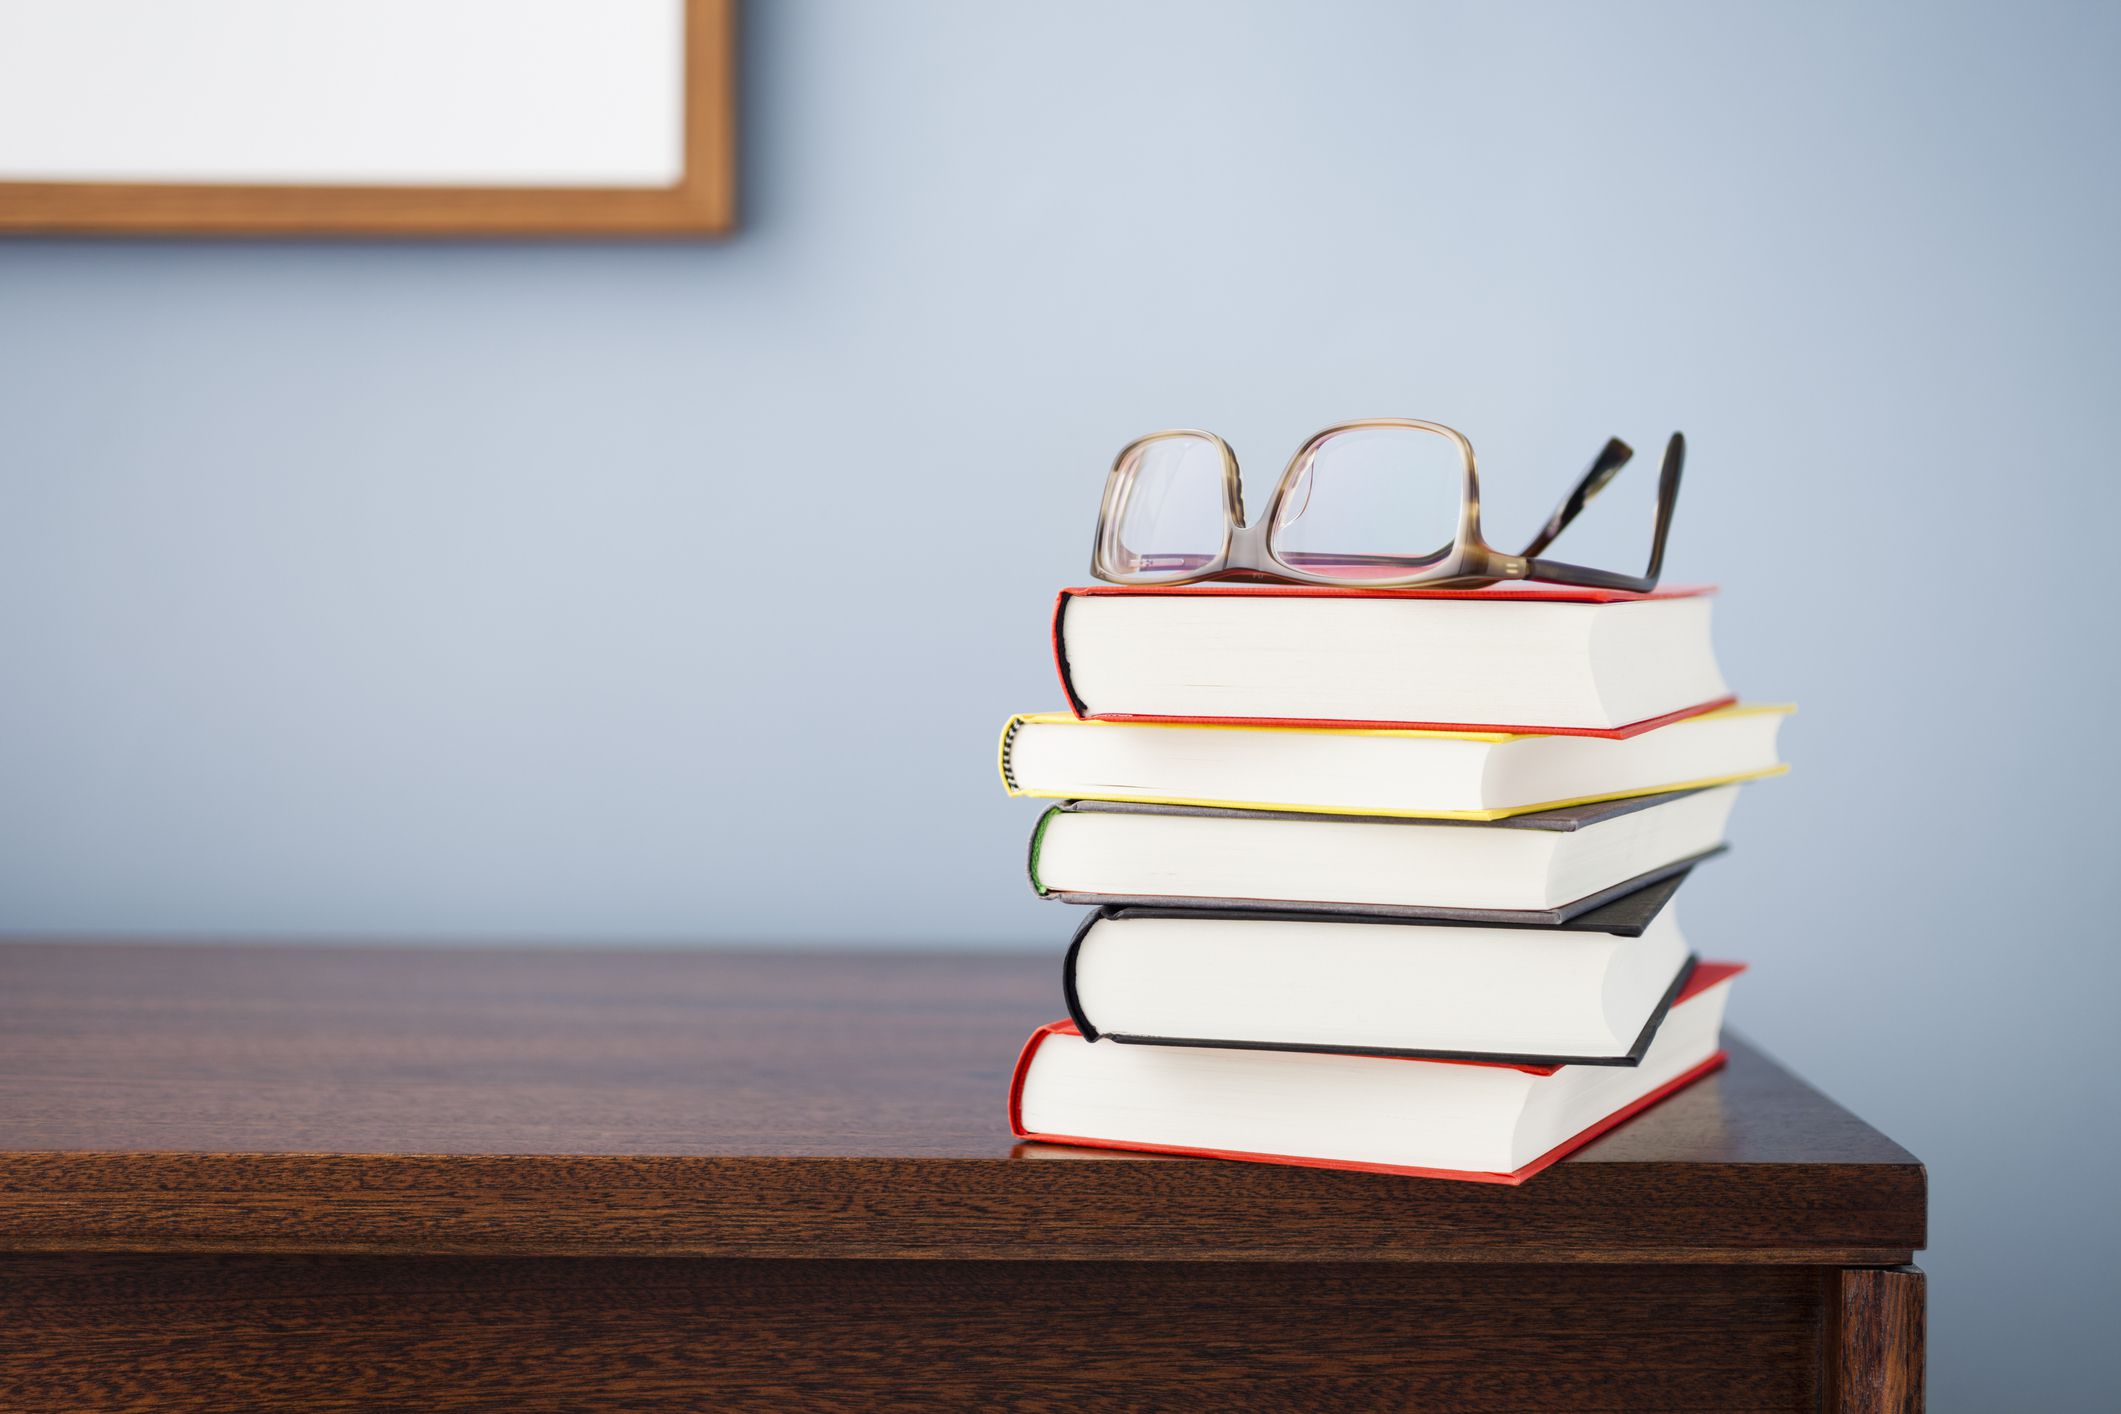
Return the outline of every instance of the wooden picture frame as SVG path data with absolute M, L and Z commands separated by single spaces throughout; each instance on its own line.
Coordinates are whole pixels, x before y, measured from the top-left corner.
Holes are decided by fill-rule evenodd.
M 717 235 L 731 229 L 736 213 L 736 0 L 684 0 L 683 171 L 669 187 L 304 185 L 0 181 L 0 235 L 535 237 L 679 237 Z

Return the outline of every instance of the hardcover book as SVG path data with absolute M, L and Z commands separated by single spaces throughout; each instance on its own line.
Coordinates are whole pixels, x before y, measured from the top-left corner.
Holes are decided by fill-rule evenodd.
M 999 762 L 1005 788 L 1014 795 L 1351 815 L 1491 820 L 1582 804 L 1717 785 L 1779 773 L 1775 741 L 1786 707 L 1739 705 L 1693 716 L 1625 738 L 1366 728 L 1315 728 L 1085 721 L 1060 713 L 1012 717 L 1002 733 Z
M 1034 827 L 1028 854 L 1029 882 L 1042 897 L 1075 904 L 1173 906 L 1213 909 L 1297 908 L 1364 915 L 1557 925 L 1722 851 L 1725 826 L 1739 789 L 1736 785 L 1566 807 L 1485 822 L 1325 815 L 1107 801 L 1074 801 L 1049 808 Z
M 1637 1065 L 1693 966 L 1671 903 L 1685 875 L 1665 879 L 1556 927 L 1297 913 L 1105 908 L 1087 918 L 1067 953 L 1062 976 L 1068 1012 L 1083 1038 L 1141 1044 L 1346 1053 L 1535 1064 Z
M 1713 1072 L 1725 1060 L 1718 1043 L 1729 984 L 1742 965 L 1702 962 L 1695 969 L 1638 1067 L 1517 1065 L 1291 1052 L 1091 1043 L 1068 1021 L 1052 1023 L 1033 1034 L 1018 1060 L 1009 1095 L 1010 1124 L 1018 1138 L 1040 1142 L 1504 1184 L 1520 1184 L 1610 1128 Z
M 1733 701 L 1715 660 L 1710 637 L 1711 589 L 1674 587 L 1636 594 L 1516 582 L 1482 589 L 1365 589 L 1286 585 L 1098 586 L 1061 591 L 1051 631 L 1062 685 L 1074 714 L 1101 719 L 1387 726 L 1626 736 Z

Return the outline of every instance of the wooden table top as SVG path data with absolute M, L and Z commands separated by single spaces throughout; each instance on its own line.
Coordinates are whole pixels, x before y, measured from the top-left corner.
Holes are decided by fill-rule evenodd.
M 893 1257 L 1903 1262 L 1926 1241 L 1926 1175 L 1912 1155 L 1739 1040 L 1728 1068 L 1610 1133 L 1520 1188 L 1017 1144 L 1005 1124 L 1005 1079 L 1028 1030 L 1060 1012 L 1057 960 L 1044 956 L 73 943 L 0 944 L 0 1250 L 220 1251 Z

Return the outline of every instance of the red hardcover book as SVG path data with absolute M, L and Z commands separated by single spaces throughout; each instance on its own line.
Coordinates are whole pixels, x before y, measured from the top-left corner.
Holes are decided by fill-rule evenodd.
M 1009 1092 L 1009 1123 L 1018 1139 L 1064 1145 L 1510 1185 L 1519 1185 L 1580 1147 L 1712 1072 L 1727 1060 L 1718 1043 L 1727 985 L 1744 964 L 1699 963 L 1639 1069 L 1517 1064 L 1511 1062 L 1296 1055 L 1284 1052 L 1196 1050 L 1084 1042 L 1072 1021 L 1052 1022 L 1032 1034 L 1017 1060 Z M 1483 1079 L 1454 1085 L 1448 1072 L 1436 1071 L 1409 1079 L 1445 1082 L 1458 1106 L 1488 1090 L 1498 1102 L 1540 1085 L 1577 1084 L 1568 1072 L 1602 1072 L 1573 1104 L 1576 1112 L 1592 1106 L 1595 1116 L 1514 1169 L 1447 1168 L 1295 1152 L 1269 1152 L 1199 1143 L 1165 1143 L 1138 1134 L 1118 1137 L 1054 1132 L 1026 1123 L 1026 1092 L 1043 1049 L 1057 1037 L 1072 1041 L 1074 1063 L 1094 1049 L 1111 1068 L 1060 1077 L 1060 1090 L 1094 1098 L 1100 1084 L 1123 1091 L 1122 1108 L 1136 1114 L 1161 1100 L 1186 1094 L 1211 1104 L 1217 1096 L 1265 1110 L 1269 1093 L 1303 1116 L 1329 1112 L 1336 1100 L 1356 1091 L 1373 1094 L 1395 1077 L 1368 1067 L 1450 1067 L 1528 1078 L 1499 1084 Z M 1194 1129 L 1226 1124 L 1229 1117 L 1180 1115 L 1174 1121 Z M 1402 1122 L 1418 1112 L 1424 1096 L 1415 1094 Z M 1641 1077 L 1632 1090 L 1610 1077 Z M 1306 1079 L 1304 1063 L 1325 1063 Z M 1380 1114 L 1368 1123 L 1395 1122 Z M 1312 1085 L 1311 1094 L 1291 1086 Z
M 1063 589 L 1051 620 L 1055 661 L 1070 710 L 1082 719 L 1629 737 L 1735 701 L 1716 666 L 1708 632 L 1710 586 L 1676 586 L 1639 593 L 1518 582 L 1477 589 L 1369 589 L 1290 585 L 1092 586 Z

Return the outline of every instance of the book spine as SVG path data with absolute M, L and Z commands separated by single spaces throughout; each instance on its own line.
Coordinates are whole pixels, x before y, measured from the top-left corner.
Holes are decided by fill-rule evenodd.
M 1055 664 L 1066 701 L 1072 714 L 1079 719 L 1086 719 L 1091 715 L 1074 687 L 1066 645 L 1064 621 L 1074 591 L 1064 589 L 1056 597 L 1051 626 L 1051 640 Z
M 1085 941 L 1097 925 L 1110 916 L 1110 910 L 1098 909 L 1090 914 L 1074 935 L 1064 957 L 1063 972 L 1063 991 L 1065 1004 L 1069 1017 L 1085 1041 L 1096 1042 L 1101 1034 L 1084 1013 L 1078 994 L 1076 973 L 1079 954 Z
M 1047 829 L 1055 818 L 1068 809 L 1066 805 L 1057 805 L 1043 812 L 1036 823 L 1028 845 L 1026 869 L 1029 882 L 1035 894 L 1042 898 L 1050 896 L 1040 880 L 1038 870 L 1041 850 Z
M 1025 718 L 1020 714 L 1009 717 L 999 739 L 997 762 L 999 773 L 1007 794 L 1013 797 L 1025 794 L 1013 778 L 1010 754 L 1015 736 L 1024 724 Z
M 1019 1139 L 1031 1137 L 1022 1122 L 1022 1091 L 1036 1052 L 1049 1036 L 1056 1033 L 1057 1024 L 1050 1023 L 1032 1032 L 1021 1051 L 1012 1071 L 1008 1094 L 1008 1118 L 1012 1134 Z

